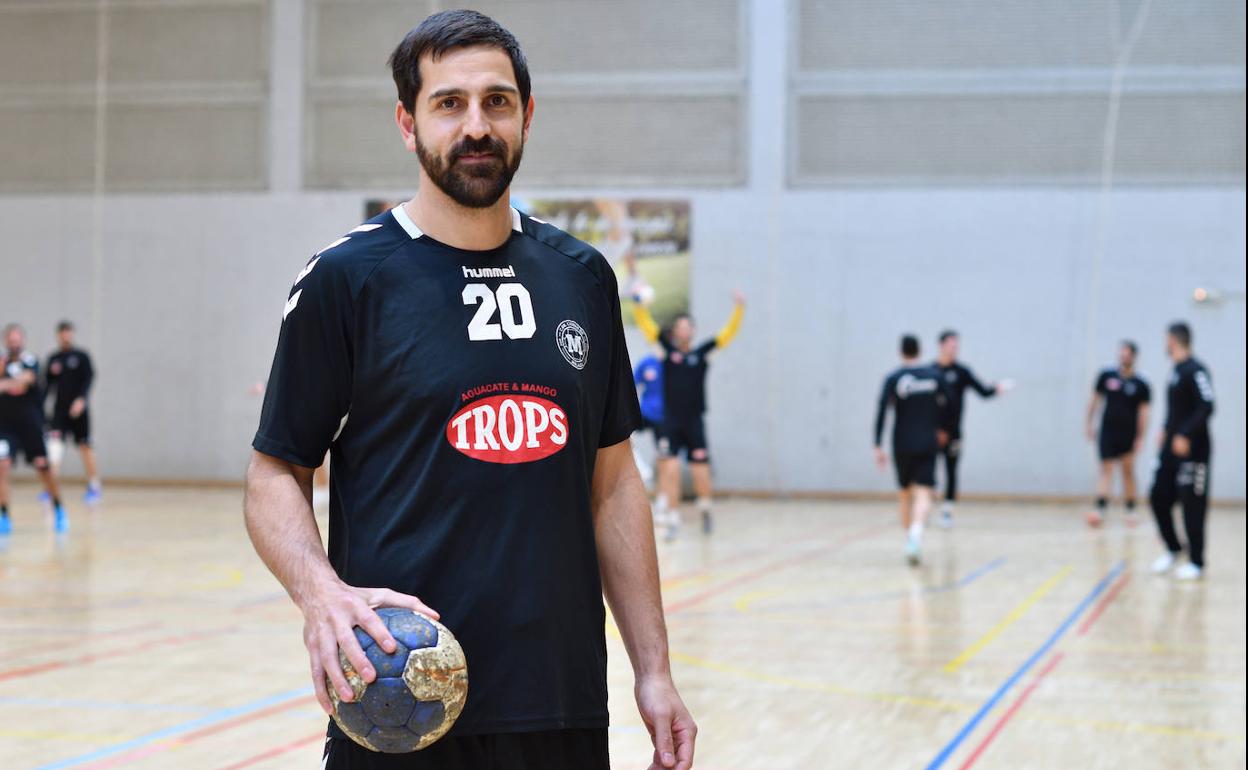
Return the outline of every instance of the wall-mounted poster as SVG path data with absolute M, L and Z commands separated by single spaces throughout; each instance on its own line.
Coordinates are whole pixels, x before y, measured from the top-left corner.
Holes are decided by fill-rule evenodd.
M 531 216 L 549 223 L 594 246 L 606 257 L 615 270 L 620 288 L 625 324 L 632 324 L 631 297 L 639 294 L 651 302 L 651 312 L 660 324 L 666 325 L 679 313 L 688 312 L 690 272 L 690 202 L 686 200 L 600 198 L 572 199 L 512 199 L 513 206 Z M 369 218 L 397 205 L 398 201 L 368 200 L 364 214 Z

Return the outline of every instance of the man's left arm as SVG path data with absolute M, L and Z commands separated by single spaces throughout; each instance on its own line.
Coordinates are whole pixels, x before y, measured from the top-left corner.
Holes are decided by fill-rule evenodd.
M 662 605 L 652 519 L 646 492 L 634 462 L 630 441 L 626 440 L 598 450 L 592 484 L 592 505 L 597 552 L 604 593 L 634 670 L 636 703 L 656 748 L 650 769 L 687 770 L 692 767 L 697 727 L 676 690 L 671 676 L 666 627 Z

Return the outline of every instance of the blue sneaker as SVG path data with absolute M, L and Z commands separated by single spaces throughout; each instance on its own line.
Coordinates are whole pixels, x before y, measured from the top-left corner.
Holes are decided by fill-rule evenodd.
M 54 530 L 58 533 L 66 533 L 69 529 L 69 524 L 68 519 L 63 507 L 57 506 L 54 510 Z
M 84 502 L 88 505 L 98 504 L 102 499 L 102 493 L 100 490 L 89 487 L 84 496 Z
M 48 505 L 51 501 L 50 494 L 46 490 L 39 493 L 38 498 L 38 502 L 42 505 Z
M 0 536 L 10 535 L 12 531 L 12 527 L 10 519 L 8 516 L 0 516 Z

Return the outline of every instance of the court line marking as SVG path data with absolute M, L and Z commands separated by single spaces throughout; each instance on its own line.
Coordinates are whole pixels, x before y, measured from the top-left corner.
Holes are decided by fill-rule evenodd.
M 1128 583 L 1131 577 L 1130 573 L 1124 573 L 1122 577 L 1106 594 L 1081 625 L 1076 634 L 1081 637 L 1086 635 L 1091 627 L 1100 617 L 1104 612 L 1110 603 L 1118 596 Z
M 239 716 L 254 717 L 275 705 L 281 705 L 288 708 L 297 705 L 303 700 L 310 699 L 311 687 L 302 687 L 237 706 L 220 709 L 198 718 L 163 728 L 141 736 L 76 756 L 38 766 L 32 770 L 60 770 L 90 762 L 98 762 L 134 749 L 138 749 L 159 743 L 167 748 L 174 744 L 167 740 L 196 729 L 215 725 Z M 93 765 L 98 769 L 114 763 Z M 121 757 L 117 761 L 123 761 L 128 757 Z
M 313 742 L 326 740 L 325 730 L 321 731 L 284 745 L 272 748 L 243 760 L 234 763 L 221 768 L 218 770 L 239 770 L 280 755 L 295 750 Z
M 156 712 L 201 714 L 209 712 L 210 708 L 175 704 L 141 703 L 118 701 L 107 701 L 72 699 L 11 697 L 0 697 L 0 706 L 44 707 L 58 709 L 80 709 L 138 711 L 152 711 Z
M 926 770 L 935 770 L 943 765 L 952 754 L 1005 695 L 1061 638 L 1086 610 L 1125 569 L 1125 561 L 1120 561 L 1102 578 L 1048 638 L 989 698 L 952 739 L 947 743 L 930 763 L 926 766 Z
M 73 667 L 80 667 L 86 664 L 130 655 L 146 651 L 155 647 L 168 646 L 177 646 L 208 637 L 224 635 L 237 630 L 237 625 L 221 628 L 209 629 L 188 634 L 161 638 L 144 643 L 98 653 L 89 654 L 73 660 L 59 660 L 36 664 L 0 671 L 0 682 Z
M 989 746 L 1002 731 L 1006 725 L 1018 712 L 1043 680 L 1064 658 L 1064 652 L 1058 652 L 1050 660 L 1037 674 L 1006 711 L 960 767 L 959 770 L 969 770 L 985 752 Z
M 1012 610 L 992 628 L 942 668 L 945 673 L 955 673 L 964 665 L 1028 612 L 1041 599 L 1073 572 L 1073 566 L 1067 565 L 1057 572 Z

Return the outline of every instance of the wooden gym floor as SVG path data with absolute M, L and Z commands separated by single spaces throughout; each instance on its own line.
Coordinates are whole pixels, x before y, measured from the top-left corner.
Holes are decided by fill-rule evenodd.
M 972 503 L 960 509 L 956 531 L 928 530 L 923 567 L 907 568 L 892 506 L 881 503 L 724 501 L 718 508 L 718 532 L 708 539 L 691 528 L 660 550 L 676 680 L 702 728 L 696 767 L 703 770 L 866 768 L 1131 768 L 1131 770 L 1245 767 L 1245 517 L 1243 509 L 1217 509 L 1211 516 L 1207 578 L 1186 586 L 1147 573 L 1158 548 L 1150 518 L 1128 530 L 1116 510 L 1104 531 L 1087 531 L 1077 507 Z M 73 531 L 66 537 L 52 536 L 29 486 L 16 488 L 13 536 L 0 541 L 0 765 L 6 770 L 317 768 L 325 722 L 309 694 L 299 615 L 254 555 L 242 528 L 239 491 L 113 487 L 98 512 L 71 505 Z M 615 630 L 609 627 L 613 767 L 645 768 L 651 755 L 647 738 L 632 703 L 630 671 Z

